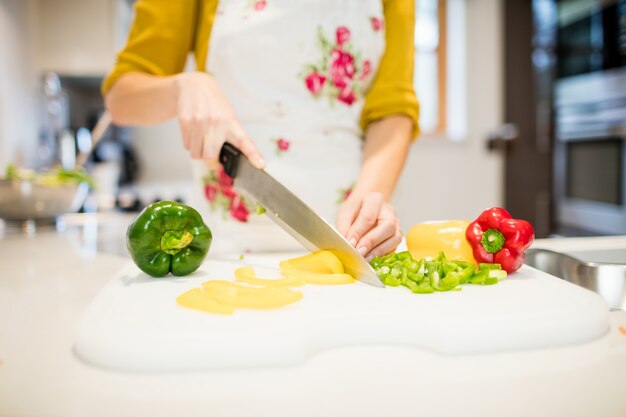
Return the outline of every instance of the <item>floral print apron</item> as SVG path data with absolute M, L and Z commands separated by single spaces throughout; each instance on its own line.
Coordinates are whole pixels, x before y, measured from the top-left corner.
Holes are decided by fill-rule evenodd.
M 267 161 L 267 171 L 333 225 L 339 206 L 346 198 L 359 173 L 362 153 L 362 134 L 358 123 L 365 96 L 375 74 L 384 50 L 383 10 L 381 0 L 220 0 L 212 30 L 206 68 L 216 79 L 230 102 L 241 125 L 255 142 Z M 250 251 L 280 251 L 301 249 L 300 245 L 266 217 L 255 213 L 255 207 L 234 189 L 232 180 L 220 170 L 212 171 L 200 163 L 195 165 L 195 176 L 203 185 L 202 201 L 195 202 L 215 236 L 211 253 L 241 254 Z

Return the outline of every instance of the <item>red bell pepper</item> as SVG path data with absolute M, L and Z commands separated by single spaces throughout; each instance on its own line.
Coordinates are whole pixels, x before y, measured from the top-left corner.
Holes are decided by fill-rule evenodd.
M 486 210 L 466 228 L 466 238 L 472 248 L 475 261 L 481 263 L 495 263 L 500 264 L 502 268 L 510 274 L 521 267 L 525 259 L 525 251 L 532 243 L 534 239 L 534 231 L 532 225 L 527 221 L 515 219 L 504 209 L 495 207 Z

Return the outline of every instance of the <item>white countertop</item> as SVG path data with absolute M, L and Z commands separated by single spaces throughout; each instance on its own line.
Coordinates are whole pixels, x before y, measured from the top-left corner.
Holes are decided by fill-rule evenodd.
M 111 276 L 126 263 L 123 237 L 129 216 L 69 217 L 64 231 L 45 230 L 28 237 L 11 230 L 0 233 L 0 416 L 169 416 L 173 415 L 234 416 L 442 416 L 448 415 L 513 416 L 626 416 L 626 338 L 616 328 L 626 325 L 626 312 L 611 312 L 611 330 L 606 336 L 591 343 L 564 348 L 459 357 L 442 356 L 412 348 L 383 346 L 362 346 L 328 350 L 299 365 L 291 367 L 211 372 L 156 374 L 119 373 L 90 367 L 74 357 L 72 347 L 77 321 L 86 307 Z M 536 247 L 567 248 L 577 251 L 593 248 L 626 248 L 626 237 L 537 241 Z

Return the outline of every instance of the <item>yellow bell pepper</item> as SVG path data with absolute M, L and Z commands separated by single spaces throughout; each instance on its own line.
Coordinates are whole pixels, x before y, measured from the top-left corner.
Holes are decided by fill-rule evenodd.
M 465 235 L 466 230 L 470 222 L 463 220 L 453 220 L 455 221 L 432 222 L 416 224 L 408 232 L 406 238 L 407 247 L 413 258 L 417 260 L 427 257 L 431 257 L 436 258 L 441 250 L 447 258 L 453 260 L 460 260 L 475 263 L 471 246 L 467 241 Z

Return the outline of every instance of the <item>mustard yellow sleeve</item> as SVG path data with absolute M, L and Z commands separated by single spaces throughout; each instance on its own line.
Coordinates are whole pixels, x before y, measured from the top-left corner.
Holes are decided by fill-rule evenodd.
M 414 122 L 413 138 L 419 133 L 418 117 L 419 113 L 419 107 L 413 85 L 414 63 L 415 0 L 383 0 L 386 47 L 376 76 L 366 97 L 360 120 L 361 126 L 364 132 L 368 125 L 375 121 L 391 115 L 406 115 Z
M 131 72 L 142 72 L 155 75 L 170 75 L 183 72 L 188 54 L 194 47 L 198 0 L 138 0 L 135 6 L 135 15 L 125 47 L 118 53 L 116 62 L 112 70 L 105 79 L 101 89 L 105 94 L 123 74 Z

